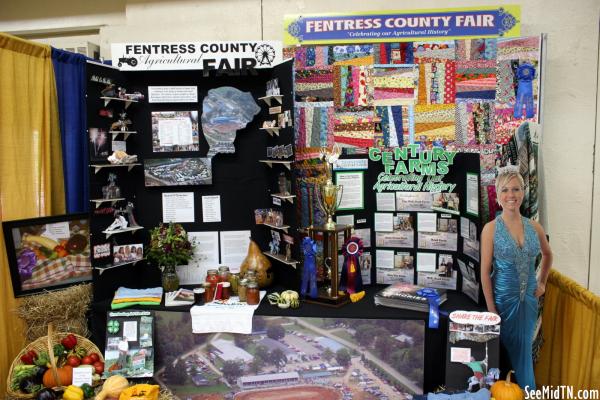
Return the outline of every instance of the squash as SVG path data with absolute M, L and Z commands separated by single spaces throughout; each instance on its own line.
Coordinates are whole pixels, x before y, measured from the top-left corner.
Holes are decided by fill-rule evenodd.
M 108 397 L 113 398 L 118 398 L 123 391 L 129 387 L 129 383 L 126 378 L 120 375 L 113 375 L 106 380 L 103 385 L 102 389 L 98 395 L 96 396 L 96 400 L 103 400 Z
M 66 386 L 71 385 L 72 381 L 73 369 L 70 365 L 66 365 L 60 368 L 57 368 L 57 372 L 58 378 L 60 382 L 56 382 L 52 369 L 51 367 L 44 373 L 42 381 L 44 386 L 48 388 L 51 388 L 59 386 Z
M 245 258 L 240 267 L 240 275 L 244 277 L 248 270 L 255 270 L 258 285 L 261 289 L 272 285 L 274 278 L 274 273 L 271 267 L 271 263 L 267 257 L 263 253 L 257 243 L 250 239 L 247 256 Z
M 524 393 L 522 389 L 516 384 L 510 381 L 511 375 L 514 371 L 509 371 L 509 372 L 505 381 L 500 380 L 494 383 L 490 389 L 492 397 L 496 400 L 524 400 Z

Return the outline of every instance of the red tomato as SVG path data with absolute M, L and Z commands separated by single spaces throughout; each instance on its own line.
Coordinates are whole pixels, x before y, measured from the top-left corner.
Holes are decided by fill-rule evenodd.
M 93 363 L 95 363 L 101 360 L 100 359 L 100 358 L 98 354 L 96 353 L 91 353 L 87 355 L 92 359 Z
M 69 356 L 67 359 L 67 364 L 73 367 L 77 367 L 81 364 L 81 360 L 76 356 Z
M 86 356 L 81 359 L 81 364 L 86 365 L 92 365 L 93 363 L 93 361 L 91 357 L 90 356 Z
M 104 363 L 100 361 L 96 361 L 98 362 L 94 362 L 93 365 L 97 374 L 102 374 L 104 371 Z

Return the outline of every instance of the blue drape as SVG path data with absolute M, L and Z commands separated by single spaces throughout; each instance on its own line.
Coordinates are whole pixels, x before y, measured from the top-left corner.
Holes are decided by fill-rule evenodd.
M 66 206 L 68 213 L 89 211 L 89 184 L 88 167 L 89 159 L 87 133 L 86 104 L 85 98 L 86 88 L 86 57 L 82 55 L 73 53 L 58 49 L 52 48 L 52 59 L 55 73 L 58 99 L 59 113 L 62 143 Z

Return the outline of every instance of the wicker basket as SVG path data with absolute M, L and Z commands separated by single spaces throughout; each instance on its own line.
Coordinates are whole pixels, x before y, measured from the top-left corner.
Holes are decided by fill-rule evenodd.
M 13 391 L 11 385 L 14 368 L 18 365 L 24 365 L 20 358 L 29 351 L 33 350 L 37 353 L 48 352 L 51 365 L 51 369 L 54 375 L 55 381 L 60 383 L 57 371 L 56 359 L 53 350 L 53 346 L 58 343 L 69 334 L 64 332 L 60 333 L 55 333 L 51 323 L 48 327 L 48 335 L 37 339 L 29 344 L 19 353 L 13 361 L 10 368 L 7 380 L 7 393 L 9 397 L 17 399 L 32 399 L 37 396 L 34 394 L 27 394 L 20 391 Z M 81 347 L 85 349 L 88 354 L 94 352 L 99 355 L 100 361 L 104 362 L 104 358 L 95 344 L 86 338 L 76 334 L 73 335 L 77 338 L 77 347 Z

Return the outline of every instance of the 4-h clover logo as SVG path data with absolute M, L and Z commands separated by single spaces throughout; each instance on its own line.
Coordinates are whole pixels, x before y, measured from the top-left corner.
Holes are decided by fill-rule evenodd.
M 119 333 L 120 325 L 119 321 L 115 320 L 109 320 L 107 325 L 107 329 L 108 333 L 113 334 Z

